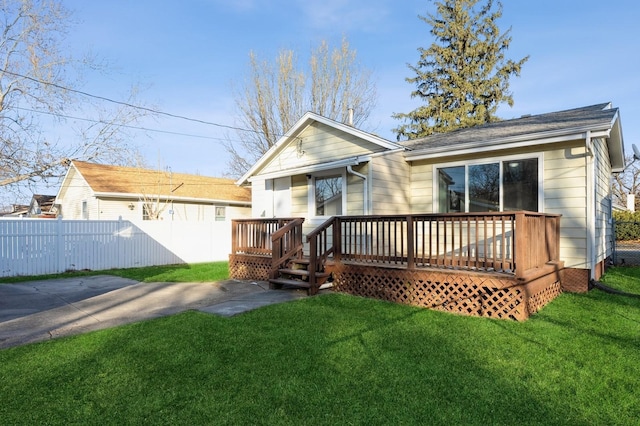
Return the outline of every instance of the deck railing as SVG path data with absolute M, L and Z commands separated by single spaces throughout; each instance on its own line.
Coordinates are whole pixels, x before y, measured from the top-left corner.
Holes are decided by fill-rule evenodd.
M 272 235 L 281 228 L 290 222 L 300 219 L 301 218 L 270 218 L 268 219 L 238 219 L 232 220 L 232 254 L 260 255 L 265 256 L 271 256 L 273 252 Z
M 275 278 L 276 271 L 284 266 L 288 261 L 295 258 L 303 258 L 303 235 L 302 231 L 303 217 L 290 221 L 271 235 L 272 247 L 272 264 L 270 274 L 270 278 Z
M 317 290 L 316 273 L 323 271 L 326 261 L 331 257 L 335 257 L 335 250 L 338 245 L 336 242 L 334 228 L 335 230 L 336 217 L 332 217 L 307 235 L 306 241 L 309 243 L 309 277 L 310 291 L 313 295 Z
M 430 267 L 502 272 L 514 274 L 519 278 L 546 264 L 559 261 L 559 227 L 560 215 L 553 215 L 523 211 L 499 213 L 468 213 L 380 216 L 347 216 L 333 218 L 333 257 L 342 261 L 350 261 L 377 264 L 395 265 L 409 268 Z
M 307 235 L 308 253 L 310 260 L 310 282 L 328 259 L 338 262 L 355 262 L 406 268 L 430 267 L 508 273 L 522 280 L 544 266 L 559 261 L 560 215 L 519 211 L 517 212 L 433 214 L 376 216 L 339 216 L 333 217 Z M 294 219 L 252 219 L 234 221 L 233 236 L 233 253 L 272 255 L 280 264 L 283 252 L 273 252 L 270 235 Z

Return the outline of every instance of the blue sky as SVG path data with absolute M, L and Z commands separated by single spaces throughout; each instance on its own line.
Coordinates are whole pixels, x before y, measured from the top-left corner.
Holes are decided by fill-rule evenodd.
M 88 74 L 83 90 L 98 95 L 121 100 L 132 83 L 143 87 L 140 99 L 162 111 L 216 123 L 233 126 L 235 109 L 231 87 L 241 85 L 247 70 L 248 53 L 252 50 L 264 59 L 273 59 L 280 48 L 295 49 L 303 60 L 322 39 L 336 47 L 344 34 L 357 52 L 360 63 L 372 71 L 379 97 L 378 104 L 365 129 L 395 141 L 392 129 L 400 123 L 390 117 L 394 112 L 411 112 L 419 103 L 410 99 L 411 85 L 403 80 L 412 75 L 406 64 L 416 64 L 419 47 L 428 47 L 432 42 L 427 25 L 417 17 L 434 11 L 433 2 L 425 0 L 185 0 L 181 1 L 131 0 L 90 1 L 82 0 L 62 0 L 77 22 L 68 35 L 69 48 L 76 53 L 91 52 L 110 64 L 110 74 Z M 510 80 L 515 106 L 502 106 L 498 114 L 504 119 L 607 102 L 620 109 L 627 155 L 632 143 L 640 145 L 640 23 L 640 2 L 629 0 L 610 2 L 586 0 L 507 1 L 499 25 L 503 31 L 511 26 L 512 43 L 506 57 L 516 60 L 530 54 L 521 76 Z M 176 172 L 221 176 L 226 169 L 227 157 L 220 140 L 226 137 L 237 138 L 236 133 L 223 128 L 160 116 L 140 125 L 158 130 L 206 136 L 199 138 L 150 132 L 133 132 L 132 136 L 149 164 L 169 167 Z

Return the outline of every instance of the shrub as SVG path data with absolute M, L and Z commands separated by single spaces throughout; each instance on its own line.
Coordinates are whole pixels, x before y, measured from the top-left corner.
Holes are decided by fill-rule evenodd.
M 616 240 L 619 241 L 640 240 L 640 211 L 636 212 L 620 211 L 614 211 L 613 216 L 615 223 Z

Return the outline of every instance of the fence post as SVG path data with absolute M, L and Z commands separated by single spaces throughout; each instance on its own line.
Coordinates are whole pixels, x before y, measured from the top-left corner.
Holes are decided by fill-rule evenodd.
M 613 265 L 617 265 L 617 246 L 616 223 L 616 219 L 612 219 L 612 238 L 613 242 L 612 253 L 612 257 Z
M 64 272 L 65 268 L 64 264 L 65 254 L 65 243 L 64 241 L 65 237 L 63 232 L 63 228 L 62 217 L 58 216 L 56 223 L 56 242 L 55 244 L 57 272 L 60 273 Z

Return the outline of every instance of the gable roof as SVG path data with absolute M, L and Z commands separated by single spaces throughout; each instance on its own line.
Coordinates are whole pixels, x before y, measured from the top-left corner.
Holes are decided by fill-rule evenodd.
M 521 143 L 528 145 L 532 144 L 574 139 L 586 139 L 588 134 L 592 137 L 604 137 L 609 139 L 609 151 L 614 169 L 624 167 L 624 150 L 618 108 L 612 108 L 610 102 L 585 107 L 537 115 L 524 116 L 517 119 L 505 120 L 474 127 L 430 135 L 424 138 L 401 142 L 402 145 L 410 149 L 406 156 L 407 160 L 415 160 L 440 155 L 444 152 L 450 153 L 454 152 L 475 151 L 495 147 L 502 149 L 504 145 Z
M 57 196 L 53 195 L 33 194 L 31 204 L 35 202 L 37 202 L 39 206 L 43 206 L 52 205 L 54 202 L 56 197 Z
M 96 196 L 132 196 L 139 197 L 140 195 L 169 196 L 173 199 L 234 202 L 244 204 L 249 204 L 251 200 L 251 192 L 249 188 L 236 186 L 232 179 L 210 177 L 179 173 L 175 173 L 139 168 L 97 164 L 73 160 L 71 166 L 75 168 L 91 188 Z
M 400 145 L 354 127 L 322 116 L 312 112 L 307 112 L 297 121 L 291 129 L 276 142 L 241 178 L 236 181 L 236 185 L 241 185 L 247 182 L 251 176 L 256 174 L 277 155 L 285 148 L 287 144 L 301 134 L 304 130 L 315 122 L 323 124 L 356 137 L 360 139 L 388 150 L 405 149 Z M 307 165 L 305 169 L 312 169 L 314 165 Z

